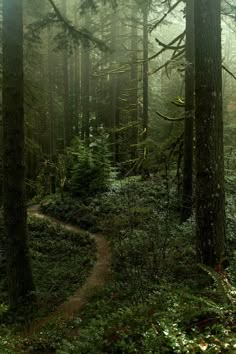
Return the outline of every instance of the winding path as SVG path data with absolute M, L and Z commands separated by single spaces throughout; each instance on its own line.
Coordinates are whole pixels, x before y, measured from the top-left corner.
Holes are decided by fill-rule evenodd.
M 37 332 L 45 325 L 49 323 L 58 319 L 63 320 L 68 320 L 73 318 L 88 301 L 91 296 L 95 293 L 97 288 L 101 287 L 105 282 L 109 274 L 109 271 L 111 259 L 111 250 L 109 245 L 105 237 L 99 234 L 90 234 L 90 237 L 95 240 L 97 252 L 97 260 L 89 276 L 81 288 L 80 288 L 70 297 L 63 303 L 52 313 L 47 317 L 41 320 L 36 320 L 32 322 L 27 330 L 27 334 L 32 334 Z M 54 218 L 45 215 L 41 213 L 38 206 L 33 206 L 29 208 L 28 212 L 38 218 L 46 220 L 53 224 L 59 225 L 69 231 L 76 233 L 85 232 L 81 229 L 79 227 L 64 223 Z

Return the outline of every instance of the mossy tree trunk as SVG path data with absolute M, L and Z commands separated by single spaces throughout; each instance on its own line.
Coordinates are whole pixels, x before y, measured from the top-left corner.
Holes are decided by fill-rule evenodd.
M 182 206 L 181 221 L 184 222 L 191 216 L 192 212 L 192 187 L 193 165 L 193 132 L 194 110 L 194 93 L 195 89 L 194 70 L 194 11 L 194 0 L 186 0 L 186 54 L 185 58 L 186 62 L 185 75 L 185 111 L 184 134 L 184 150 L 183 173 L 183 183 Z
M 137 148 L 138 142 L 138 126 L 135 126 L 135 124 L 138 124 L 138 70 L 138 9 L 139 11 L 136 1 L 131 1 L 131 49 L 130 47 L 131 53 L 131 61 L 130 68 L 131 66 L 130 77 L 131 84 L 130 97 L 131 121 L 134 125 L 131 131 L 130 141 L 131 143 L 131 159 L 135 160 L 138 156 L 138 152 Z
M 70 105 L 69 84 L 69 62 L 68 57 L 69 55 L 67 45 L 63 50 L 63 86 L 64 90 L 63 95 L 63 103 L 64 125 L 64 148 L 65 148 L 70 145 L 72 138 L 73 133 L 72 120 L 71 109 Z M 62 12 L 65 17 L 66 17 L 67 13 L 67 6 L 66 1 L 62 0 Z
M 221 0 L 195 0 L 195 70 L 196 102 L 196 222 L 197 250 L 199 261 L 207 265 L 214 266 L 220 262 L 224 254 L 225 242 L 225 204 L 224 181 L 224 163 L 223 140 L 222 94 L 222 76 L 221 65 L 222 61 L 221 52 Z
M 149 10 L 149 5 L 148 1 L 145 1 L 142 6 L 143 16 L 143 110 L 142 114 L 143 132 L 143 139 L 144 143 L 148 138 L 149 118 L 149 79 L 148 75 L 149 65 L 148 61 L 149 49 L 148 43 L 149 39 L 148 18 Z M 148 167 L 146 162 L 148 153 L 148 147 L 145 142 L 143 153 L 143 164 L 142 173 L 144 177 L 148 177 L 149 175 Z
M 25 152 L 24 135 L 24 85 L 23 62 L 23 22 L 22 18 L 23 6 L 23 0 L 3 0 L 3 137 L 4 149 L 3 153 L 4 173 L 4 193 L 3 197 L 4 205 L 4 216 L 6 236 L 7 264 L 7 272 L 9 296 L 9 301 L 12 308 L 19 308 L 22 304 L 31 302 L 33 298 L 34 285 L 32 275 L 27 233 L 27 216 L 25 194 L 25 169 L 24 156 Z

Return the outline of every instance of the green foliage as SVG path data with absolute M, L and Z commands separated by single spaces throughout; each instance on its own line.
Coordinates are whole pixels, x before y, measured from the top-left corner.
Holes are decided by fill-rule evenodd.
M 227 273 L 220 269 L 217 271 L 205 265 L 201 264 L 200 263 L 200 268 L 206 272 L 213 280 L 216 287 L 217 293 L 217 294 L 224 305 L 235 305 L 236 303 L 236 288 L 231 284 L 229 279 Z
M 39 304 L 39 311 L 38 316 L 41 316 L 54 308 L 76 290 L 85 280 L 94 262 L 95 254 L 96 254 L 94 241 L 90 239 L 86 233 L 76 234 L 66 231 L 61 227 L 52 225 L 47 222 L 30 217 L 29 220 L 30 246 L 32 251 L 32 264 L 34 277 L 37 289 L 37 296 Z M 3 302 L 7 303 L 6 283 L 2 273 L 0 276 L 0 303 Z M 6 308 L 0 305 L 0 314 Z
M 74 158 L 74 164 L 72 169 L 71 188 L 73 195 L 78 196 L 86 196 L 91 195 L 100 191 L 105 191 L 110 185 L 111 181 L 114 177 L 114 169 L 111 168 L 110 154 L 107 141 L 108 136 L 101 134 L 88 146 L 83 142 L 76 138 L 69 152 Z
M 71 326 L 79 329 L 79 338 L 64 337 L 57 347 L 57 352 L 61 354 L 86 353 L 90 354 L 105 353 L 202 353 L 233 353 L 236 345 L 234 319 L 235 315 L 234 304 L 234 285 L 230 286 L 226 285 L 220 275 L 213 270 L 201 272 L 195 263 L 194 233 L 195 225 L 194 220 L 178 225 L 178 209 L 172 186 L 167 191 L 165 180 L 158 178 L 142 182 L 137 178 L 129 178 L 122 181 L 115 181 L 108 192 L 81 201 L 66 197 L 64 204 L 55 199 L 43 206 L 45 211 L 78 224 L 88 216 L 100 231 L 108 235 L 113 253 L 112 268 L 112 276 L 105 289 L 99 291 L 97 295 L 74 321 Z M 235 263 L 232 261 L 230 271 L 235 274 Z M 208 273 L 215 283 L 209 285 Z M 234 208 L 231 204 L 233 217 Z

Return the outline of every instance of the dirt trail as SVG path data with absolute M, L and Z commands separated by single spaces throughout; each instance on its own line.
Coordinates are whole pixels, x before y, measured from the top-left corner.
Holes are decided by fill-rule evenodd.
M 67 320 L 71 319 L 79 312 L 83 305 L 87 303 L 89 299 L 95 292 L 97 288 L 102 286 L 105 282 L 109 273 L 109 267 L 111 259 L 111 251 L 108 243 L 106 239 L 102 235 L 98 234 L 90 234 L 90 237 L 95 240 L 97 252 L 97 260 L 89 276 L 86 281 L 81 288 L 80 288 L 70 297 L 63 303 L 52 313 L 47 317 L 41 320 L 36 321 L 36 320 L 32 322 L 27 330 L 27 334 L 33 334 L 38 332 L 42 327 L 48 323 L 53 322 L 58 319 L 63 320 Z M 83 232 L 85 231 L 79 228 L 79 227 L 64 223 L 54 218 L 45 215 L 41 213 L 38 206 L 34 206 L 29 209 L 29 213 L 41 219 L 48 220 L 50 223 L 59 225 L 63 227 L 67 230 L 77 233 Z

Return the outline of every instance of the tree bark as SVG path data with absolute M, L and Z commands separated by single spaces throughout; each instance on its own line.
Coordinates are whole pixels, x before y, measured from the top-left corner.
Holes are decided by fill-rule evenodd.
M 224 166 L 223 133 L 222 98 L 221 45 L 221 0 L 195 0 L 195 62 L 196 107 L 196 221 L 197 253 L 200 262 L 213 267 L 221 261 L 225 251 L 225 204 L 224 181 Z
M 131 22 L 131 71 L 130 75 L 131 83 L 131 91 L 130 100 L 131 108 L 130 106 L 131 112 L 131 121 L 138 123 L 138 63 L 137 65 L 138 59 L 138 25 L 137 21 L 138 15 L 138 7 L 136 1 L 131 2 L 132 7 L 131 16 L 132 17 Z M 136 159 L 137 157 L 138 132 L 138 127 L 134 126 L 131 131 L 131 159 Z
M 24 84 L 23 61 L 23 0 L 4 0 L 3 3 L 3 121 L 4 161 L 4 217 L 6 236 L 7 264 L 7 272 L 10 307 L 16 308 L 33 300 L 34 285 L 32 275 L 27 233 L 27 220 L 25 192 L 24 133 Z
M 2 84 L 0 86 L 0 206 L 2 206 L 3 202 L 3 154 L 2 156 L 3 148 L 3 128 L 2 109 Z M 2 44 L 2 36 L 3 16 L 2 1 L 0 1 L 0 40 Z M 0 48 L 0 82 L 2 83 L 2 45 Z
M 69 71 L 68 48 L 63 49 L 63 72 L 64 92 L 64 100 L 63 104 L 64 110 L 64 147 L 65 147 L 69 146 L 72 139 L 73 132 L 72 123 L 72 118 L 70 106 L 69 84 Z M 66 17 L 67 11 L 66 1 L 62 0 L 62 11 L 64 16 Z
M 185 80 L 185 110 L 184 133 L 184 150 L 183 173 L 183 183 L 182 202 L 182 206 L 181 221 L 184 222 L 191 216 L 192 212 L 192 186 L 193 164 L 193 132 L 194 110 L 194 100 L 195 102 L 194 93 L 195 89 L 194 66 L 194 54 L 195 56 L 194 49 L 194 0 L 186 0 L 186 54 L 185 61 L 186 59 Z
M 90 136 L 90 51 L 89 44 L 87 40 L 83 40 L 82 46 L 81 57 L 81 88 L 82 110 L 82 122 L 81 137 L 83 141 L 84 139 L 87 145 L 89 144 Z M 84 18 L 85 28 L 88 29 L 89 23 L 89 18 L 87 13 Z
M 148 14 L 149 12 L 147 0 L 143 5 L 143 118 L 142 116 L 143 124 L 143 141 L 146 141 L 148 137 L 149 115 L 149 85 L 148 70 L 149 66 L 148 61 L 148 40 L 149 36 L 148 25 Z M 148 177 L 149 175 L 148 167 L 146 166 L 146 162 L 148 151 L 147 144 L 145 144 L 143 154 L 143 160 L 144 158 L 143 166 L 143 170 L 142 172 L 144 176 Z

